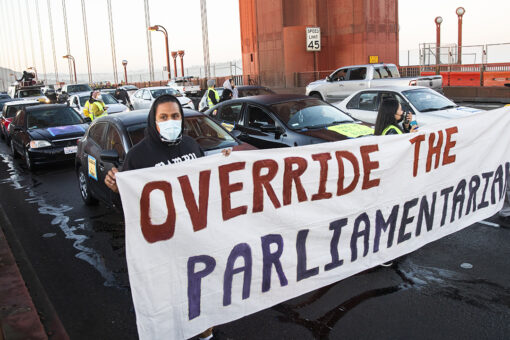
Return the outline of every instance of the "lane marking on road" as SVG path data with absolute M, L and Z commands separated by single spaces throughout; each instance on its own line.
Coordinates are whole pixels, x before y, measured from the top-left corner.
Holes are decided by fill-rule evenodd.
M 483 220 L 478 222 L 478 223 L 482 224 L 496 228 L 500 228 L 500 225 L 495 223 L 490 222 Z

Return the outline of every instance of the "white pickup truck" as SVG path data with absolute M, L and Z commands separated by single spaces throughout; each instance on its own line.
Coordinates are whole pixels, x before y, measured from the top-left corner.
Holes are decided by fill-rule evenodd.
M 366 65 L 346 66 L 336 70 L 324 79 L 315 81 L 307 85 L 306 90 L 306 95 L 312 96 L 330 102 L 336 102 L 344 99 L 353 93 L 363 89 L 388 86 L 421 86 L 428 87 L 442 94 L 442 76 L 438 75 L 408 78 L 401 78 L 397 67 L 393 64 L 368 64 Z
M 168 86 L 179 92 L 180 94 L 188 96 L 199 96 L 200 94 L 200 90 L 201 90 L 199 85 L 194 85 L 192 81 L 193 81 L 193 77 L 191 76 L 188 76 L 184 77 L 177 77 L 170 80 L 167 85 Z

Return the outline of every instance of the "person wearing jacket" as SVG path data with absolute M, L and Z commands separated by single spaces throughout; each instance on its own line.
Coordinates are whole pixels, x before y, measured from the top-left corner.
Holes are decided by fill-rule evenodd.
M 149 112 L 148 119 L 148 123 L 145 136 L 141 141 L 128 151 L 124 162 L 120 171 L 127 171 L 184 162 L 204 156 L 204 154 L 197 142 L 191 137 L 183 135 L 184 121 L 183 110 L 181 105 L 177 98 L 172 95 L 162 95 L 154 101 Z M 115 174 L 119 171 L 117 168 L 112 168 L 105 178 L 105 184 L 113 191 L 118 193 L 118 189 L 115 178 Z M 202 339 L 211 339 L 213 330 L 212 327 L 198 336 Z M 227 157 L 231 151 L 226 151 L 222 153 Z
M 219 103 L 220 99 L 218 92 L 214 89 L 215 85 L 215 80 L 210 78 L 207 82 L 208 89 L 207 92 L 207 99 L 208 107 L 211 108 L 215 105 Z
M 378 114 L 376 120 L 374 135 L 384 135 L 399 134 L 411 132 L 415 132 L 417 128 L 416 125 L 411 127 L 410 123 L 412 119 L 412 114 L 408 112 L 407 115 L 407 119 L 402 123 L 403 131 L 398 124 L 404 120 L 404 112 L 398 100 L 394 98 L 384 98 L 380 104 Z
M 233 93 L 230 89 L 226 88 L 222 91 L 221 99 L 220 97 L 220 102 L 223 102 L 228 100 L 233 99 Z
M 128 107 L 132 108 L 131 107 L 131 104 L 129 96 L 126 90 L 122 88 L 120 87 L 121 86 L 117 87 L 115 91 L 114 96 L 117 100 Z
M 230 89 L 228 90 L 232 91 L 232 99 L 234 99 L 238 98 L 238 91 L 236 87 L 235 86 L 233 79 L 227 79 L 223 84 L 223 88 L 226 89 Z
M 85 116 L 90 118 L 92 121 L 97 118 L 107 115 L 107 108 L 102 99 L 101 95 L 99 91 L 92 91 L 89 100 L 85 103 L 84 107 L 83 112 Z

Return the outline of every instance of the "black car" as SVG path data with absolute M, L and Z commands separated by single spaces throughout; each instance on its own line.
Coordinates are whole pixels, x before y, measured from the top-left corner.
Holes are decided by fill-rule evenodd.
M 29 170 L 31 170 L 37 165 L 70 160 L 74 159 L 77 148 L 77 142 L 84 134 L 88 127 L 87 119 L 83 119 L 79 114 L 67 105 L 63 104 L 53 104 L 49 105 L 39 105 L 24 108 L 18 112 L 9 126 L 9 134 L 11 142 L 11 151 L 14 158 L 22 155 Z
M 337 108 L 321 100 L 301 95 L 263 95 L 243 98 L 222 102 L 205 113 L 230 131 L 238 131 L 239 139 L 258 148 L 271 148 L 297 146 L 349 139 L 373 134 L 373 129 L 351 117 Z
M 99 200 L 112 207 L 111 192 L 103 182 L 107 173 L 113 166 L 118 167 L 122 165 L 125 156 L 131 147 L 135 145 L 143 139 L 147 125 L 148 110 L 138 110 L 127 113 L 120 113 L 99 118 L 94 121 L 83 138 L 78 144 L 78 150 L 76 155 L 75 166 L 82 198 L 87 205 L 94 204 Z M 231 148 L 235 151 L 240 150 L 250 150 L 255 148 L 239 141 L 211 119 L 203 114 L 189 109 L 184 109 L 184 134 L 192 137 L 198 142 L 206 155 L 217 153 L 226 148 Z
M 275 94 L 275 92 L 268 88 L 264 86 L 254 85 L 240 85 L 236 87 L 238 94 L 238 98 L 242 98 L 252 96 L 264 95 L 268 95 Z M 199 103 L 199 111 L 204 112 L 209 109 L 208 105 L 207 96 L 207 90 L 201 99 Z M 220 97 L 221 97 L 224 88 L 222 87 L 215 88 L 215 89 Z

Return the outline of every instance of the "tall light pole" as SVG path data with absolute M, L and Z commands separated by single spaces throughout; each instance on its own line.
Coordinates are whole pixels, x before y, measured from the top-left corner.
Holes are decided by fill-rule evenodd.
M 63 56 L 64 59 L 68 59 L 68 60 L 72 61 L 73 66 L 74 70 L 74 80 L 76 85 L 77 81 L 76 68 L 75 60 L 73 56 L 68 54 L 68 55 Z
M 124 68 L 125 84 L 129 83 L 128 82 L 127 73 L 127 67 L 128 61 L 126 60 L 122 60 L 122 64 Z
M 87 65 L 89 84 L 92 84 L 92 74 L 91 69 L 90 54 L 88 36 L 88 27 L 86 13 L 86 9 L 84 0 L 81 0 L 83 28 L 84 32 L 85 43 L 86 53 Z
M 41 59 L 43 70 L 44 78 L 44 82 L 47 83 L 47 77 L 46 66 L 45 61 L 43 44 L 42 33 L 40 17 L 38 0 L 35 0 L 36 12 L 38 25 L 39 41 L 40 47 Z
M 184 72 L 183 59 L 185 52 L 184 50 L 181 50 L 177 51 L 178 54 L 179 55 L 181 63 L 181 74 L 183 78 L 184 76 Z
M 112 56 L 112 58 L 114 81 L 116 85 L 118 82 L 118 72 L 117 68 L 116 51 L 114 35 L 114 27 L 113 23 L 112 14 L 111 0 L 107 0 L 108 10 L 109 23 L 110 33 L 110 37 Z
M 204 60 L 205 77 L 208 78 L 210 77 L 210 71 L 209 48 L 208 35 L 207 12 L 207 7 L 206 0 L 200 0 L 201 13 L 202 29 L 203 50 Z
M 66 9 L 65 0 L 62 0 L 62 4 L 63 16 L 65 32 L 66 43 L 66 47 L 67 55 L 71 55 L 70 49 L 69 34 L 68 29 L 67 16 Z M 71 62 L 69 58 L 68 59 L 68 65 L 70 80 L 72 83 L 72 71 Z
M 59 83 L 58 72 L 57 62 L 55 48 L 54 37 L 53 24 L 52 17 L 51 12 L 52 14 L 51 5 L 51 1 L 47 0 L 48 15 L 49 21 L 49 25 L 51 38 L 53 57 L 54 63 L 55 81 L 57 85 Z
M 153 62 L 152 45 L 151 35 L 149 30 L 150 24 L 150 15 L 149 0 L 144 0 L 145 23 L 146 29 L 146 36 L 147 42 L 148 56 L 149 78 L 150 81 L 154 81 L 154 66 Z
M 166 54 L 167 68 L 168 80 L 172 79 L 171 78 L 170 59 L 169 51 L 168 36 L 167 30 L 162 26 L 160 25 L 156 25 L 152 26 L 149 26 L 148 30 L 151 31 L 159 31 L 163 33 L 165 38 Z
M 440 54 L 441 26 L 442 21 L 443 23 L 443 17 L 439 16 L 435 18 L 436 28 L 436 74 L 439 74 Z
M 177 77 L 177 63 L 176 61 L 178 53 L 176 51 L 172 51 L 171 54 L 172 57 L 174 62 L 174 77 Z
M 463 7 L 459 7 L 456 9 L 456 13 L 458 17 L 458 65 L 462 64 L 462 31 L 463 15 L 465 14 L 465 10 Z

